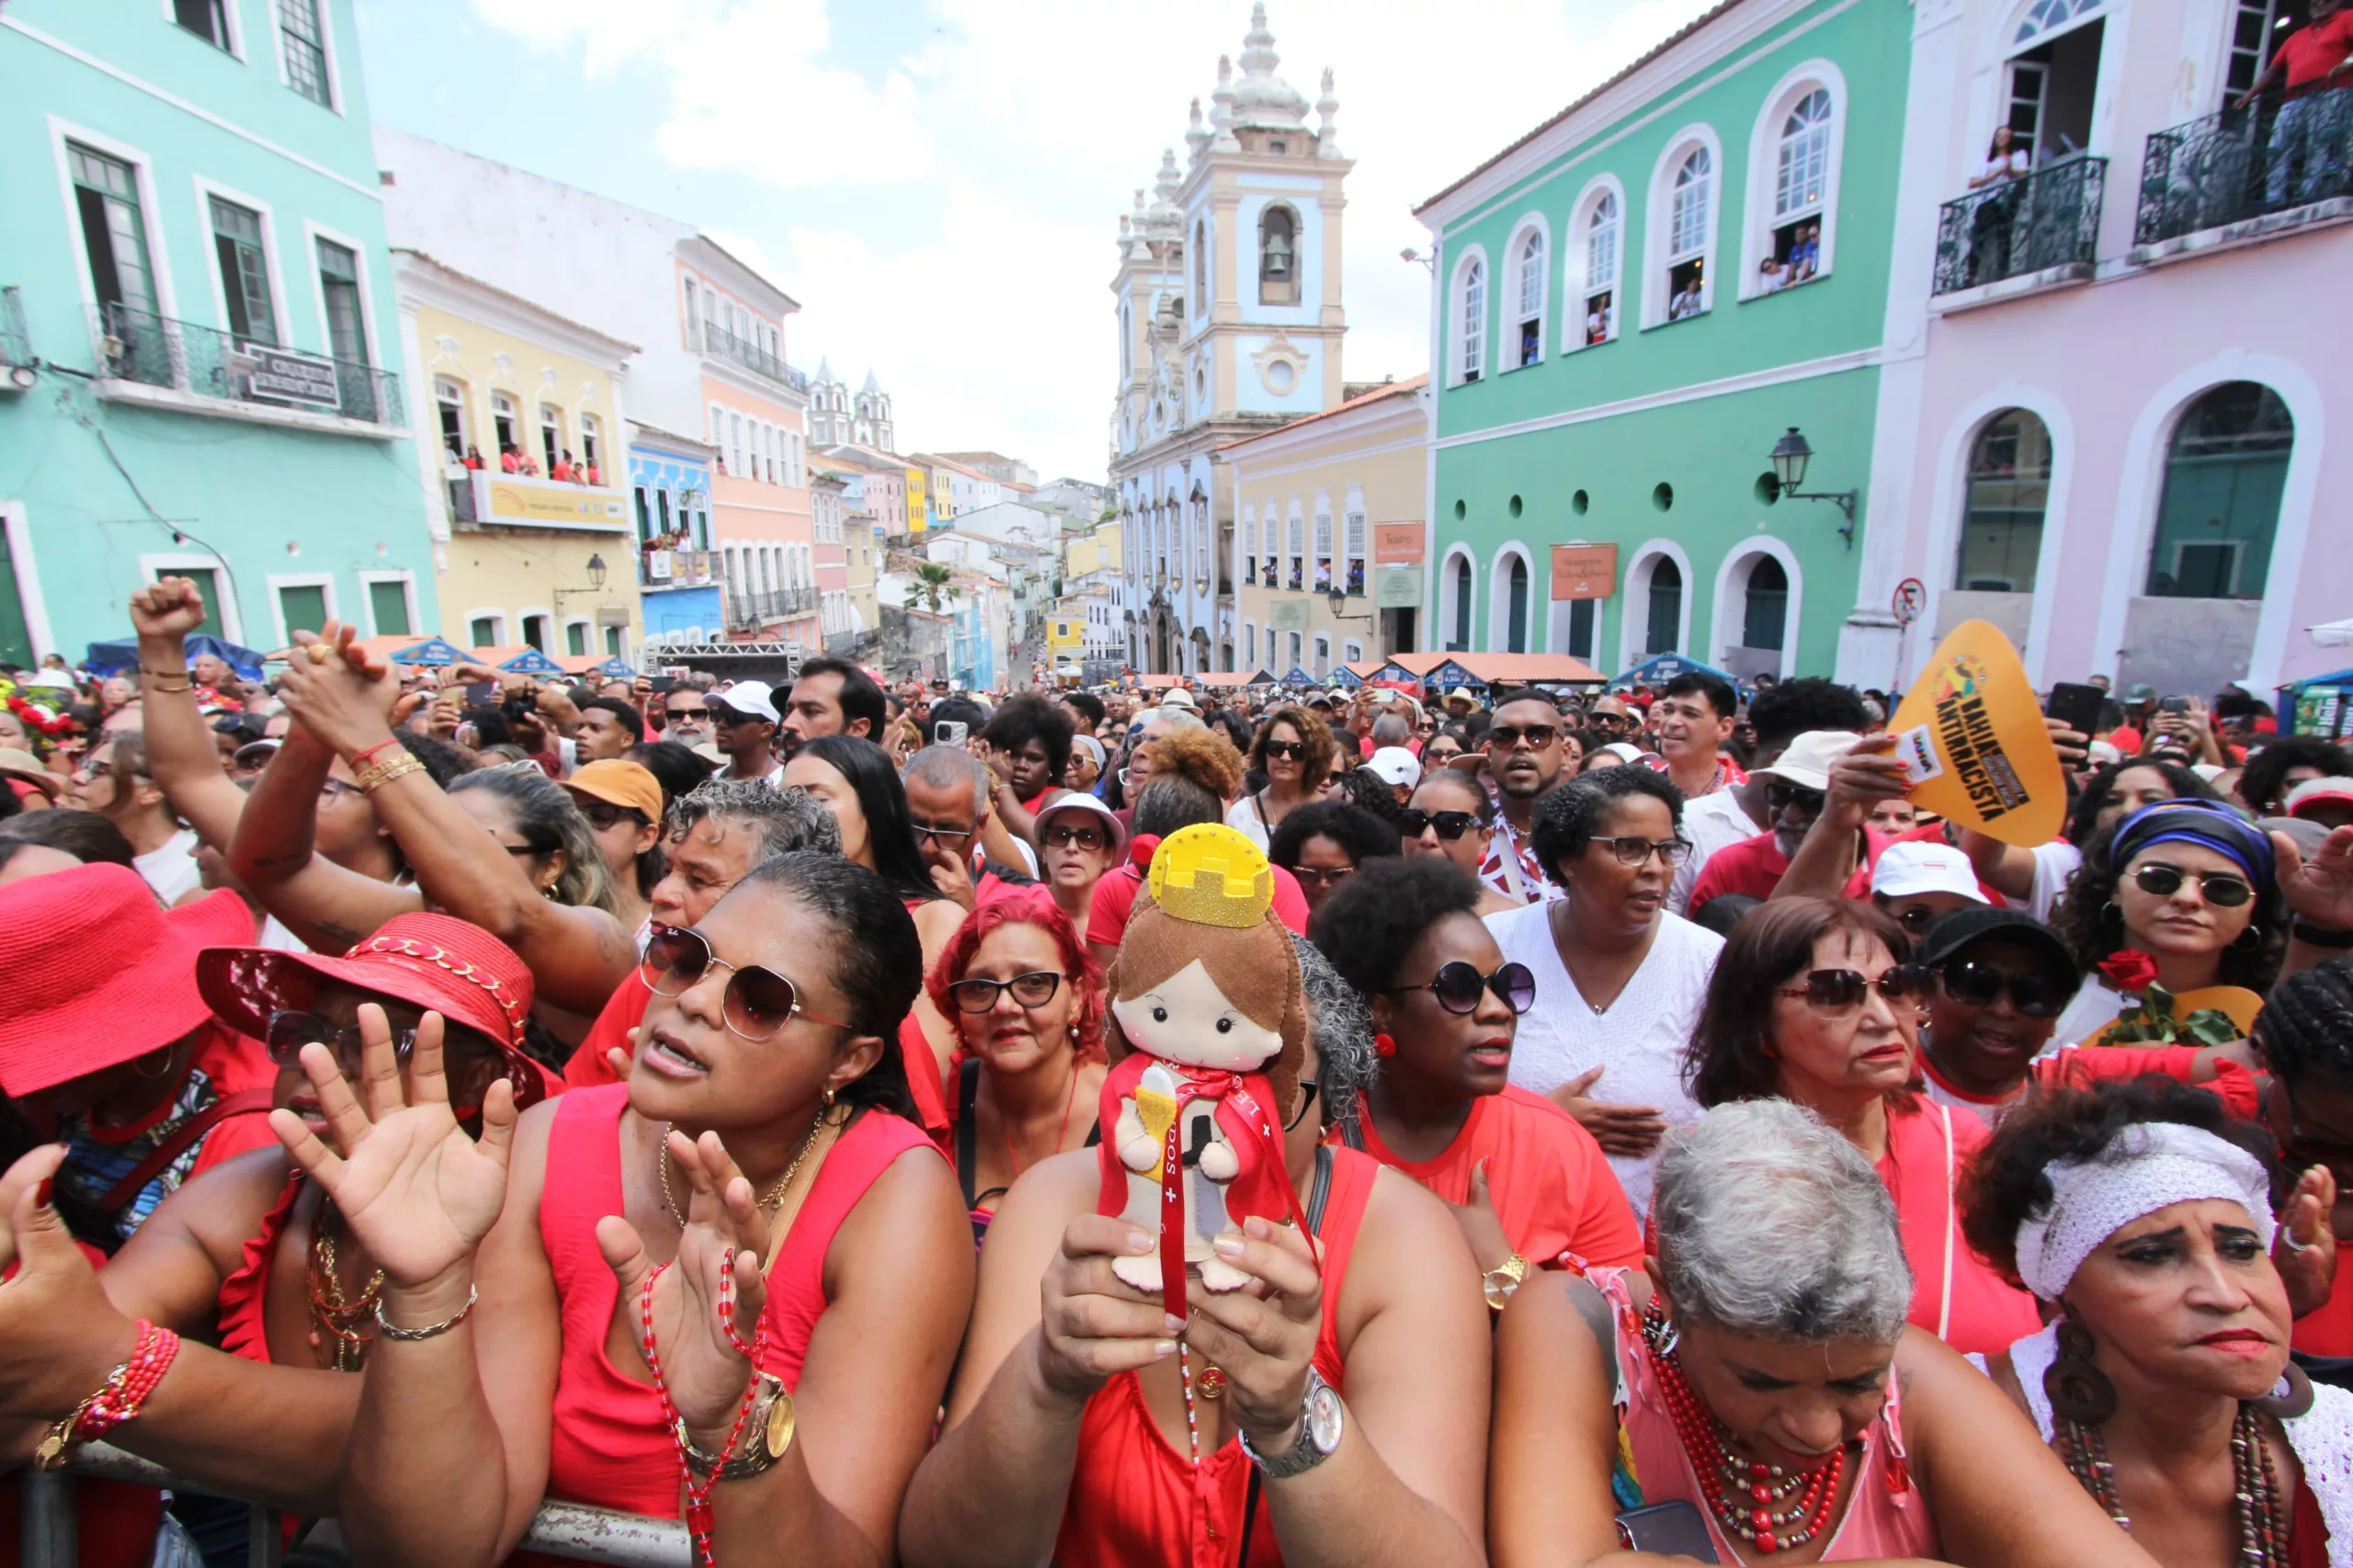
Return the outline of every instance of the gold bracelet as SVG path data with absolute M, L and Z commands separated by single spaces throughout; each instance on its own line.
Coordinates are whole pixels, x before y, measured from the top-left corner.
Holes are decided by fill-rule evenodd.
M 139 672 L 145 681 L 155 683 L 153 688 L 160 692 L 170 693 L 187 692 L 192 689 L 192 678 L 187 671 L 176 672 L 152 670 L 142 666 Z M 163 684 L 176 679 L 180 683 L 176 686 Z
M 363 793 L 371 796 L 381 787 L 408 774 L 424 771 L 424 765 L 414 755 L 403 750 L 382 760 L 371 763 L 355 774 L 355 782 Z

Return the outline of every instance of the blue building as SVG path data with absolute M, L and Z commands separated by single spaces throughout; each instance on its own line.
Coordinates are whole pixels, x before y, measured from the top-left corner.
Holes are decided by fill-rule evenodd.
M 399 327 L 350 0 L 13 0 L 0 20 L 0 660 L 22 660 L 123 633 L 128 597 L 166 572 L 198 578 L 220 635 L 266 650 L 335 616 L 375 635 L 429 631 L 439 625 L 425 508 L 399 376 Z
M 638 543 L 638 566 L 645 641 L 649 648 L 662 642 L 700 643 L 723 640 L 725 633 L 721 603 L 722 559 L 711 547 L 710 474 L 716 449 L 705 443 L 632 421 L 630 472 Z

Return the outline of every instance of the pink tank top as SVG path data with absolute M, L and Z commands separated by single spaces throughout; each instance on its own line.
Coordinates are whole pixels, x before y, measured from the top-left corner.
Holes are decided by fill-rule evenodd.
M 1700 1512 L 1721 1560 L 1728 1564 L 1745 1561 L 1710 1514 L 1690 1460 L 1653 1373 L 1651 1354 L 1625 1282 L 1625 1269 L 1594 1269 L 1587 1277 L 1611 1304 L 1617 1324 L 1618 1403 L 1625 1448 L 1646 1504 L 1686 1500 Z M 1820 1561 L 1832 1562 L 1891 1558 L 1937 1558 L 1939 1540 L 1924 1498 L 1895 1462 L 1903 1459 L 1898 1389 L 1893 1378 L 1881 1413 L 1862 1433 L 1863 1457 L 1843 1517 Z
M 616 1085 L 572 1091 L 563 1096 L 549 1137 L 540 1228 L 560 1301 L 563 1347 L 552 1413 L 548 1497 L 655 1517 L 676 1517 L 681 1514 L 679 1458 L 651 1384 L 618 1370 L 606 1352 L 619 1284 L 598 1249 L 593 1233 L 599 1218 L 624 1211 L 618 1131 L 628 1087 Z M 814 1324 L 826 1308 L 822 1275 L 826 1253 L 839 1226 L 886 1167 L 911 1149 L 938 1152 L 921 1130 L 892 1114 L 867 1109 L 832 1147 L 769 1274 L 763 1369 L 794 1388 Z

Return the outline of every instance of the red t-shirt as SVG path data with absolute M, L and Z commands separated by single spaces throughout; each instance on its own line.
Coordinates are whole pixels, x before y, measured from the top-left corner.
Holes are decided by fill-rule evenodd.
M 2321 81 L 2353 53 L 2353 12 L 2340 11 L 2324 24 L 2305 26 L 2293 30 L 2280 45 L 2276 58 L 2286 62 L 2286 87 L 2290 94 Z
M 1506 1237 L 1518 1255 L 1539 1267 L 1559 1267 L 1568 1253 L 1595 1267 L 1641 1267 L 1643 1241 L 1622 1188 L 1591 1133 L 1548 1099 L 1514 1085 L 1474 1101 L 1464 1125 L 1449 1146 L 1433 1160 L 1406 1162 L 1382 1143 L 1368 1107 L 1359 1107 L 1365 1152 L 1422 1185 L 1451 1205 L 1470 1202 L 1473 1169 L 1485 1162 L 1489 1191 Z
M 1142 884 L 1142 875 L 1132 864 L 1114 869 L 1098 880 L 1093 892 L 1086 940 L 1095 946 L 1117 947 L 1122 938 L 1127 920 Z M 1272 867 L 1272 908 L 1286 928 L 1304 936 L 1308 919 L 1307 904 L 1293 875 L 1279 866 Z
M 1769 831 L 1717 851 L 1709 858 L 1693 887 L 1686 916 L 1694 918 L 1708 902 L 1720 895 L 1736 893 L 1769 900 L 1791 861 L 1779 850 L 1776 835 Z M 1868 895 L 1870 870 L 1890 841 L 1871 829 L 1863 829 L 1865 845 L 1858 873 L 1862 878 L 1864 895 Z

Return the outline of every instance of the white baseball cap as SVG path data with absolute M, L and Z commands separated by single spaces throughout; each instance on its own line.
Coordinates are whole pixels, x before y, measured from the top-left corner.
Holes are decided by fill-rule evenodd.
M 1954 893 L 1977 903 L 1988 903 L 1967 857 L 1954 847 L 1935 841 L 1904 839 L 1886 846 L 1874 864 L 1871 878 L 1871 892 L 1892 898 L 1938 892 Z
M 1776 762 L 1769 767 L 1754 770 L 1758 774 L 1771 777 L 1802 789 L 1826 792 L 1830 767 L 1858 744 L 1861 737 L 1854 732 L 1806 732 L 1797 736 Z
M 1422 774 L 1422 765 L 1411 751 L 1402 746 L 1387 746 L 1376 749 L 1363 765 L 1391 785 L 1411 787 L 1418 783 Z
M 2291 819 L 2306 815 L 2304 808 L 2310 805 L 2343 803 L 2353 804 L 2353 778 L 2324 777 L 2304 780 L 2289 791 L 2283 801 L 2284 814 Z
M 754 715 L 774 722 L 779 722 L 779 716 L 774 703 L 772 688 L 760 681 L 745 680 L 729 684 L 710 693 L 707 700 L 711 705 L 722 706 L 735 712 Z

